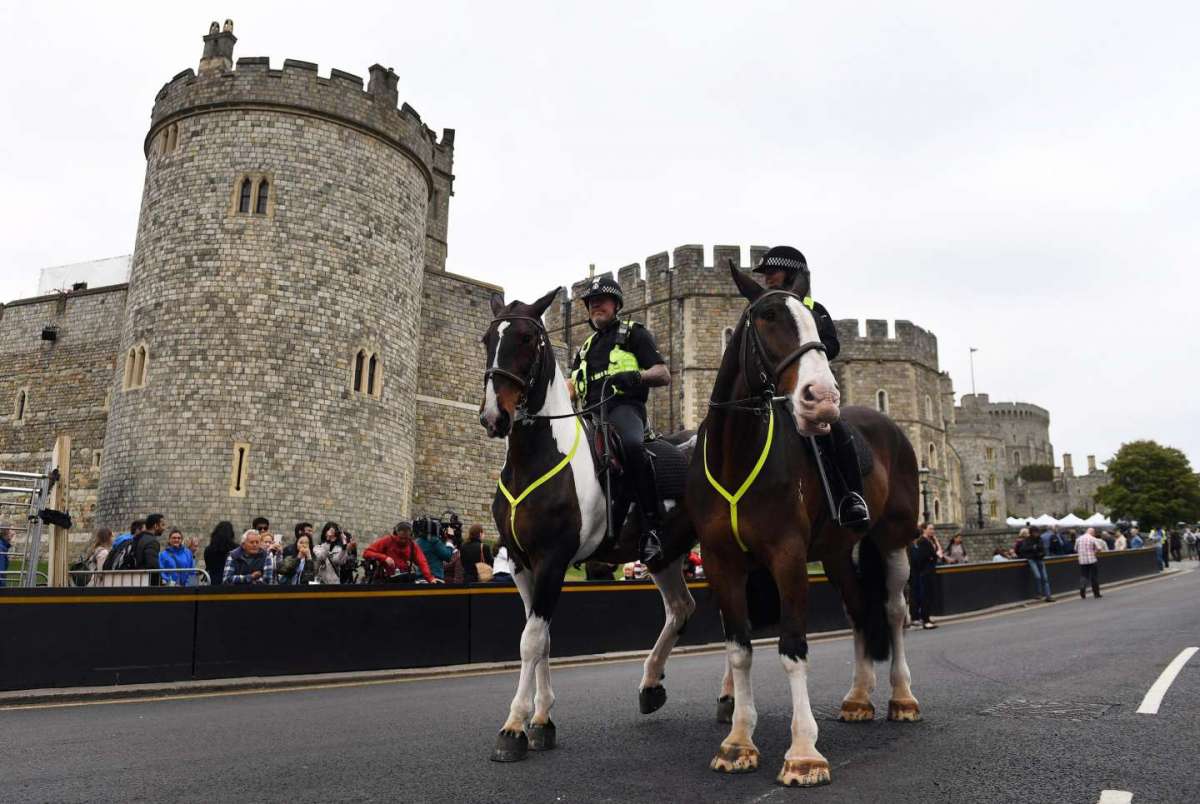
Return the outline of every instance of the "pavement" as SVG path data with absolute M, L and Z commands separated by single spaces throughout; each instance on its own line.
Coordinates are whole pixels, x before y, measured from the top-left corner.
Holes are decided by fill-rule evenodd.
M 1186 572 L 1160 580 L 1108 589 L 1101 600 L 1060 597 L 1060 602 L 946 623 L 939 630 L 907 632 L 914 691 L 921 702 L 924 722 L 843 724 L 834 719 L 851 671 L 851 642 L 843 637 L 811 645 L 809 689 L 820 729 L 818 746 L 832 765 L 832 785 L 802 791 L 773 784 L 789 740 L 790 695 L 774 649 L 757 649 L 754 676 L 762 766 L 757 773 L 724 777 L 706 766 L 729 727 L 714 722 L 715 700 L 724 658 L 711 652 L 677 656 L 667 666 L 668 703 L 651 716 L 637 714 L 636 695 L 640 659 L 561 665 L 553 671 L 559 748 L 511 765 L 487 761 L 515 687 L 515 671 L 496 668 L 454 676 L 335 681 L 303 689 L 187 692 L 162 698 L 42 703 L 0 710 L 1 801 L 423 801 L 520 802 L 689 801 L 1074 802 L 1095 804 L 1105 790 L 1130 791 L 1133 802 L 1200 802 L 1200 771 L 1195 760 L 1200 730 L 1200 654 L 1183 665 L 1154 715 L 1137 713 L 1156 678 L 1186 648 L 1200 645 L 1197 607 L 1200 573 Z M 881 665 L 876 710 L 886 712 L 887 668 Z

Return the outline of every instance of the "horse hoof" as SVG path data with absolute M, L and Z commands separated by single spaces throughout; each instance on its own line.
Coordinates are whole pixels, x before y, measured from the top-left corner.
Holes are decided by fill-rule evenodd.
M 524 732 L 514 732 L 502 730 L 497 737 L 496 744 L 491 756 L 491 761 L 502 762 L 514 762 L 524 760 L 527 755 L 529 747 L 529 741 Z
M 531 751 L 546 751 L 556 748 L 556 728 L 552 721 L 548 720 L 546 724 L 531 724 L 528 729 L 528 746 Z
M 800 760 L 786 760 L 776 780 L 780 784 L 784 786 L 809 787 L 829 784 L 831 780 L 829 763 L 822 759 L 804 759 Z
M 640 712 L 643 714 L 649 714 L 661 708 L 665 703 L 667 699 L 667 694 L 664 687 L 660 685 L 658 686 L 650 687 L 640 690 L 638 695 Z
M 888 720 L 900 722 L 917 722 L 922 719 L 918 703 L 914 698 L 907 701 L 889 700 Z
M 759 762 L 759 751 L 753 746 L 727 746 L 722 744 L 710 764 L 710 768 L 715 771 L 725 773 L 747 773 L 757 770 Z
M 843 722 L 863 722 L 872 721 L 875 716 L 875 708 L 871 702 L 842 701 L 839 719 Z
M 718 701 L 716 720 L 720 723 L 731 724 L 734 710 L 734 700 L 733 696 L 721 696 Z

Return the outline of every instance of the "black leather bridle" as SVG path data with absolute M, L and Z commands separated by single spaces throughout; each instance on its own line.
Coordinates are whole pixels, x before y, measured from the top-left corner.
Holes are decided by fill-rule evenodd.
M 728 407 L 760 410 L 773 401 L 785 401 L 787 397 L 777 395 L 777 387 L 784 372 L 810 351 L 826 352 L 826 347 L 818 340 L 801 342 L 798 347 L 786 355 L 773 366 L 753 321 L 753 315 L 764 300 L 774 296 L 792 297 L 803 305 L 803 299 L 797 294 L 788 290 L 775 289 L 765 291 L 743 311 L 739 324 L 747 336 L 742 339 L 741 367 L 751 393 L 750 397 L 722 402 L 710 401 L 709 406 L 715 408 Z M 757 372 L 757 377 L 752 376 L 752 370 Z M 758 386 L 756 391 L 754 378 Z
M 541 383 L 544 360 L 544 354 L 550 349 L 548 333 L 540 320 L 531 316 L 511 314 L 494 317 L 489 325 L 489 329 L 501 322 L 525 321 L 533 325 L 537 334 L 536 350 L 528 376 L 522 377 L 514 372 L 497 366 L 490 367 L 485 370 L 483 380 L 485 388 L 494 376 L 500 376 L 516 384 L 520 390 L 520 396 L 516 410 L 516 422 L 533 418 L 526 409 L 530 395 L 536 391 Z M 498 334 L 497 352 L 501 349 Z

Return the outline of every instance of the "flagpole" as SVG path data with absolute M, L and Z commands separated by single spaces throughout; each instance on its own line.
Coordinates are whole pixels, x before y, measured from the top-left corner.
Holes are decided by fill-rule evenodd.
M 971 376 L 972 396 L 976 395 L 975 373 L 974 364 L 974 355 L 977 350 L 975 347 L 970 347 L 969 351 L 970 353 L 970 368 Z

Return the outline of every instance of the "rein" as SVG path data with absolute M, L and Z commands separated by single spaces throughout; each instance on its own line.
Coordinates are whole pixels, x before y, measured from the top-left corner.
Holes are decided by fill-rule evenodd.
M 790 296 L 809 306 L 808 302 L 790 291 L 772 290 L 761 295 L 745 309 L 738 326 L 750 336 L 742 340 L 742 355 L 753 358 L 762 390 L 758 395 L 721 402 L 709 401 L 709 408 L 765 414 L 768 420 L 767 436 L 761 452 L 753 468 L 736 492 L 731 493 L 720 484 L 711 472 L 707 459 L 708 430 L 705 431 L 702 458 L 705 475 L 709 483 L 729 505 L 731 528 L 735 542 L 744 553 L 750 552 L 740 535 L 738 520 L 738 504 L 757 479 L 772 448 L 774 436 L 775 402 L 790 402 L 790 397 L 777 394 L 776 387 L 783 372 L 809 351 L 826 352 L 825 346 L 818 340 L 803 342 L 772 368 L 752 318 L 754 310 L 764 298 L 774 295 Z M 751 376 L 746 369 L 749 362 L 744 357 L 741 361 L 741 369 L 750 386 Z

